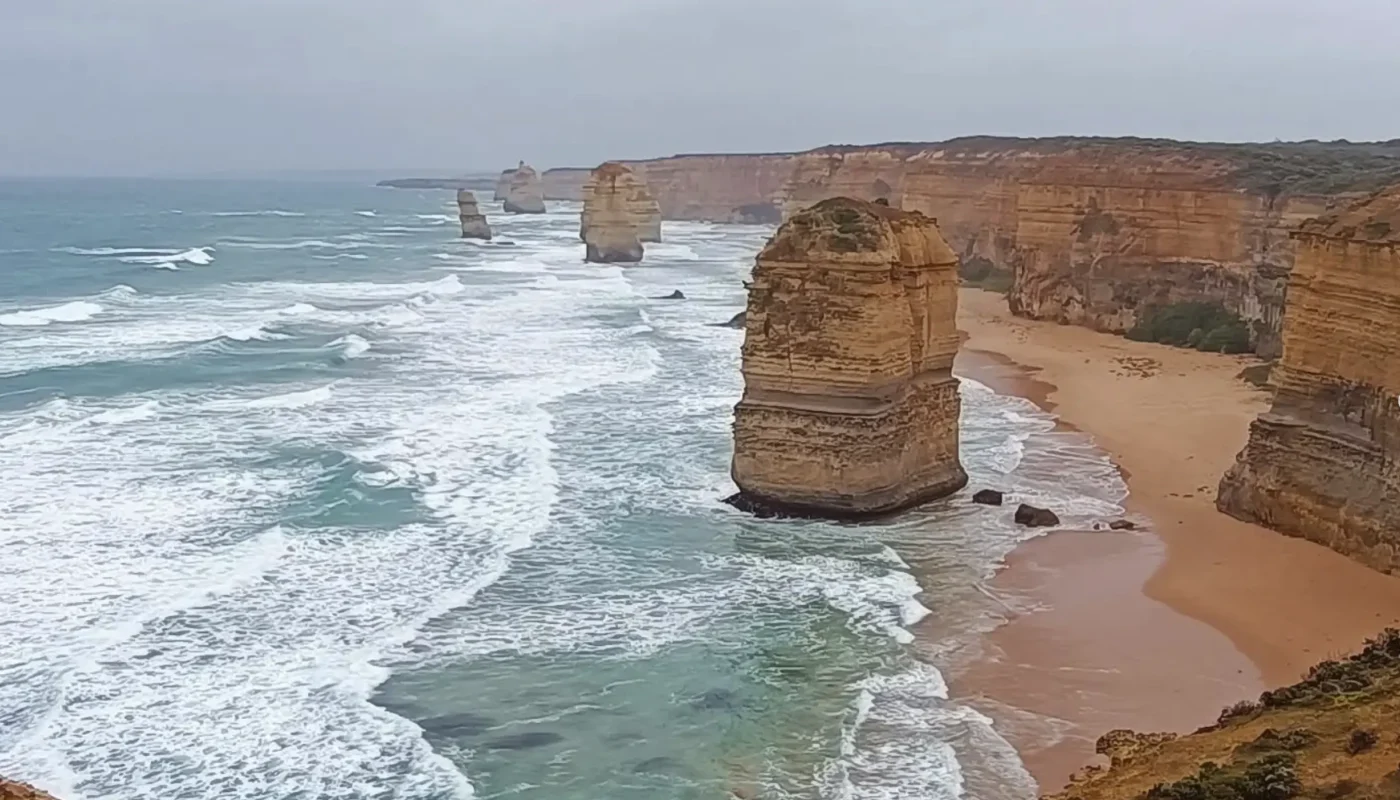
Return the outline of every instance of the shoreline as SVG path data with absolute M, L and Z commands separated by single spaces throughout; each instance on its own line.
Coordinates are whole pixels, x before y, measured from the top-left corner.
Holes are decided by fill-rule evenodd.
M 1223 707 L 1293 681 L 1316 662 L 1358 649 L 1365 638 L 1400 622 L 1400 579 L 1383 575 L 1323 547 L 1235 520 L 1214 508 L 1215 485 L 1244 443 L 1250 422 L 1268 405 L 1268 394 L 1236 377 L 1252 360 L 1136 342 L 1086 329 L 1012 317 L 1000 294 L 962 288 L 958 322 L 965 339 L 956 370 L 1005 394 L 1022 396 L 1057 416 L 1060 426 L 1089 434 L 1118 468 L 1129 488 L 1125 515 L 1140 525 L 1136 531 L 1058 531 L 1023 542 L 1010 554 L 987 588 L 1035 610 L 1012 615 L 984 641 L 980 657 L 952 669 L 948 682 L 957 697 L 991 716 L 1046 793 L 1062 788 L 1071 773 L 1093 762 L 1096 738 L 1114 728 L 1184 732 L 1213 722 Z

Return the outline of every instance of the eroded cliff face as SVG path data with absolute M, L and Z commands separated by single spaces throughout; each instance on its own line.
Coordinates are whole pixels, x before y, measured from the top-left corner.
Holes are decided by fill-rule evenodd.
M 1272 374 L 1277 392 L 1271 410 L 1253 423 L 1249 442 L 1221 483 L 1217 504 L 1226 513 L 1327 545 L 1381 571 L 1400 574 L 1400 191 L 1399 187 L 1377 194 L 1342 213 L 1306 222 L 1293 234 L 1299 249 L 1289 288 L 1288 309 L 1283 322 L 1283 358 Z
M 0 800 L 56 800 L 52 796 L 27 784 L 10 781 L 0 778 Z
M 956 351 L 957 259 L 930 218 L 865 201 L 836 197 L 798 213 L 780 228 L 758 257 L 749 289 L 742 359 L 745 390 L 735 410 L 733 477 L 741 491 L 735 504 L 761 511 L 841 518 L 889 513 L 950 493 L 967 483 L 958 451 L 959 394 L 950 370 Z
M 646 203 L 645 186 L 628 168 L 617 162 L 606 162 L 594 170 L 584 190 L 584 205 L 581 216 L 580 235 L 586 246 L 585 261 L 599 263 L 631 263 L 640 261 L 644 254 L 641 236 L 655 223 L 655 240 L 659 240 L 659 217 L 654 208 L 655 202 Z
M 544 199 L 543 187 L 537 172 L 531 167 L 523 162 L 511 173 L 502 208 L 508 213 L 545 213 L 546 209 Z
M 805 153 L 685 156 L 629 164 L 645 178 L 667 218 L 773 222 L 826 197 L 886 198 L 893 206 L 932 215 L 966 267 L 982 266 L 1015 274 L 1009 301 L 1015 313 L 1115 332 L 1128 331 L 1152 308 L 1187 301 L 1218 302 L 1250 323 L 1259 353 L 1277 356 L 1286 279 L 1295 251 L 1287 232 L 1298 222 L 1355 199 L 1358 191 L 1392 173 L 1400 180 L 1400 146 L 1324 144 L 1218 145 L 1125 139 L 1013 139 L 978 137 L 941 143 L 827 147 Z
M 493 237 L 487 220 L 480 210 L 474 194 L 470 190 L 460 189 L 456 192 L 462 238 L 489 240 Z
M 493 202 L 501 202 L 505 200 L 509 192 L 510 185 L 516 169 L 507 169 L 502 171 L 496 182 L 493 197 Z

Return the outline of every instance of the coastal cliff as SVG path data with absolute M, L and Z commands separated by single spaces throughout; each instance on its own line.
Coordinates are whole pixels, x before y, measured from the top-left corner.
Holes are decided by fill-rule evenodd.
M 1382 571 L 1400 574 L 1400 378 L 1400 186 L 1378 193 L 1341 213 L 1305 222 L 1293 235 L 1299 249 L 1283 326 L 1283 357 L 1271 377 L 1277 388 L 1272 408 L 1252 425 L 1248 444 L 1220 484 L 1217 506 L 1229 514 L 1324 544 Z
M 651 209 L 642 200 L 646 188 L 628 168 L 617 162 L 606 162 L 594 170 L 584 190 L 584 204 L 581 216 L 580 236 L 586 245 L 585 261 L 599 263 L 632 263 L 640 261 L 644 254 L 641 236 L 645 225 L 654 221 L 647 215 Z M 659 240 L 659 219 L 655 219 L 657 234 Z
M 749 288 L 742 359 L 745 392 L 735 409 L 733 479 L 741 491 L 730 502 L 756 512 L 831 517 L 855 517 L 894 512 L 958 490 L 968 480 L 959 461 L 959 393 L 950 368 L 958 348 L 956 256 L 929 217 L 863 201 L 836 197 L 797 213 L 781 227 L 758 256 Z
M 492 233 L 487 220 L 480 210 L 473 192 L 463 189 L 459 189 L 456 196 L 459 212 L 459 217 L 461 228 L 461 237 L 488 240 L 492 239 Z
M 584 188 L 590 178 L 591 169 L 566 167 L 546 169 L 541 175 L 545 200 L 554 200 L 580 202 L 584 199 Z
M 510 186 L 516 170 L 512 168 L 501 171 L 496 181 L 493 196 L 493 202 L 503 202 L 506 198 L 509 192 Z
M 1050 800 L 1323 800 L 1394 800 L 1400 797 L 1400 631 L 1389 630 L 1367 644 L 1363 652 L 1341 661 L 1327 661 L 1315 666 L 1301 683 L 1264 693 L 1257 702 L 1242 702 L 1224 711 L 1216 724 L 1184 736 L 1113 731 L 1098 739 L 1096 750 L 1111 761 L 1108 767 L 1089 767 Z
M 834 196 L 888 200 L 892 206 L 932 215 L 968 270 L 1001 270 L 1012 285 L 1008 299 L 1014 314 L 1123 333 L 1157 309 L 1184 302 L 1216 303 L 1248 323 L 1253 346 L 1262 356 L 1277 356 L 1287 274 L 1292 269 L 1294 246 L 1287 234 L 1293 226 L 1400 177 L 1400 144 L 1300 143 L 1229 145 L 1134 139 L 973 137 L 945 142 L 826 147 L 798 154 L 691 155 L 629 163 L 646 181 L 666 218 L 773 223 L 812 203 Z
M 545 213 L 546 209 L 544 199 L 543 187 L 537 172 L 522 161 L 510 175 L 503 202 L 503 210 L 508 213 L 527 214 Z

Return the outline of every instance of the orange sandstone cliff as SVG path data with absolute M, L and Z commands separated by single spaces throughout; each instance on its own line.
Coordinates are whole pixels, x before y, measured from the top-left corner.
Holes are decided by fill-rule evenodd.
M 1024 139 L 976 137 L 940 143 L 834 146 L 796 154 L 690 155 L 628 163 L 645 179 L 666 218 L 772 223 L 807 205 L 835 196 L 888 200 L 892 206 L 936 216 L 943 233 L 969 269 L 1001 269 L 1014 277 L 1008 299 L 1014 313 L 1115 332 L 1130 330 L 1152 308 L 1185 301 L 1218 302 L 1250 323 L 1258 352 L 1277 355 L 1286 281 L 1295 250 L 1287 231 L 1298 224 L 1391 179 L 1400 180 L 1400 142 L 1371 145 L 1340 143 L 1221 145 L 1135 139 Z
M 1277 392 L 1271 410 L 1253 423 L 1249 442 L 1221 483 L 1217 504 L 1226 513 L 1330 546 L 1379 570 L 1400 574 L 1400 186 L 1377 194 L 1339 214 L 1308 221 L 1293 234 L 1299 249 L 1289 288 L 1289 303 L 1283 326 L 1283 358 L 1273 374 Z
M 754 512 L 853 518 L 896 511 L 958 490 L 968 480 L 959 461 L 959 394 L 950 368 L 956 352 L 957 258 L 930 217 L 864 201 L 836 197 L 799 212 L 779 229 L 757 258 L 749 290 L 742 361 L 745 389 L 735 411 L 733 477 L 741 491 L 730 502 Z
M 531 167 L 522 161 L 515 170 L 510 173 L 503 203 L 503 210 L 508 213 L 527 214 L 546 213 L 543 188 L 538 173 Z

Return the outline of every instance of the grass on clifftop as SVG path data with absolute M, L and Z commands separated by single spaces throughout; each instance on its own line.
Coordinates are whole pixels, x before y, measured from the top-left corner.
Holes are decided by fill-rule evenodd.
M 1258 702 L 1242 702 L 1224 711 L 1216 724 L 1180 738 L 1144 736 L 1119 731 L 1107 735 L 1099 741 L 1099 751 L 1113 758 L 1111 768 L 1090 770 L 1057 797 L 1066 800 L 1400 800 L 1400 630 L 1387 630 L 1350 659 L 1318 663 L 1299 684 L 1263 693 Z
M 1245 321 L 1219 304 L 1196 302 L 1184 302 L 1148 310 L 1136 326 L 1127 332 L 1126 337 L 1135 341 L 1153 342 L 1191 348 L 1202 351 L 1238 354 L 1252 352 L 1249 327 Z

